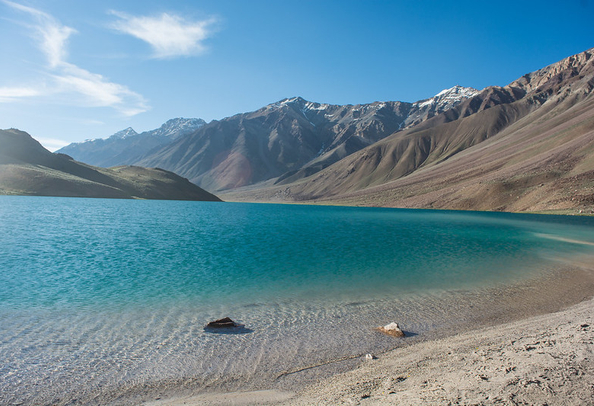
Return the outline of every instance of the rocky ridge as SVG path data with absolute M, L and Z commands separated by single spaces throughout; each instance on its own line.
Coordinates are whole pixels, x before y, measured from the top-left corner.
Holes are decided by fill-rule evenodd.
M 143 166 L 166 168 L 188 178 L 193 182 L 211 190 L 226 190 L 268 181 L 284 184 L 309 176 L 407 126 L 407 121 L 421 122 L 463 101 L 477 91 L 459 86 L 443 92 L 433 98 L 418 103 L 396 102 L 379 102 L 355 105 L 335 105 L 311 102 L 299 97 L 288 98 L 264 107 L 256 111 L 237 115 L 209 123 L 188 135 L 147 155 L 134 163 Z
M 153 130 L 137 133 L 133 128 L 129 127 L 116 133 L 105 139 L 99 138 L 71 144 L 56 151 L 70 156 L 77 160 L 96 166 L 107 167 L 131 164 L 152 150 L 172 142 L 176 139 L 193 131 L 205 124 L 204 120 L 193 118 L 175 118 L 169 120 L 160 127 Z

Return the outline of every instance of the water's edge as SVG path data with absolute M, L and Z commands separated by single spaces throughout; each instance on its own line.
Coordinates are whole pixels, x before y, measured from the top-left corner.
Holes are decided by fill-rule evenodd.
M 538 277 L 510 286 L 486 289 L 474 292 L 457 292 L 463 294 L 445 305 L 451 312 L 459 314 L 461 321 L 452 320 L 447 324 L 433 330 L 416 335 L 408 330 L 409 336 L 403 339 L 393 339 L 392 347 L 372 353 L 380 356 L 397 348 L 409 347 L 421 342 L 440 339 L 488 327 L 506 324 L 535 316 L 558 312 L 594 297 L 594 265 L 594 257 L 577 257 L 574 263 L 566 263 Z M 166 380 L 143 383 L 139 385 L 125 385 L 110 391 L 95 394 L 94 400 L 98 404 L 126 405 L 144 403 L 162 399 L 190 397 L 195 395 L 252 391 L 261 391 L 274 390 L 284 393 L 289 392 L 298 393 L 308 386 L 334 375 L 344 373 L 365 362 L 364 353 L 354 353 L 337 358 L 324 359 L 308 364 L 289 367 L 281 373 L 265 373 L 245 379 L 238 376 L 204 380 L 198 375 L 177 380 Z M 380 340 L 384 337 L 377 333 L 376 338 Z

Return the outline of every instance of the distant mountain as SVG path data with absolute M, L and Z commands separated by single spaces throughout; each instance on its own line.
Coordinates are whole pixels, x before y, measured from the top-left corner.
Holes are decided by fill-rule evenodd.
M 231 189 L 270 180 L 279 183 L 288 183 L 311 175 L 407 126 L 422 122 L 454 106 L 477 93 L 476 89 L 456 87 L 442 92 L 432 98 L 415 103 L 399 102 L 379 102 L 357 105 L 334 105 L 311 102 L 299 97 L 285 99 L 249 113 L 240 114 L 207 124 L 190 134 L 179 138 L 174 142 L 154 150 L 141 159 L 134 161 L 136 165 L 165 168 L 188 178 L 194 183 L 213 191 Z
M 68 155 L 79 161 L 98 166 L 107 167 L 132 164 L 150 151 L 154 149 L 172 142 L 179 137 L 191 133 L 205 124 L 205 120 L 193 118 L 176 118 L 167 121 L 158 129 L 143 132 L 139 134 L 130 127 L 114 134 L 106 139 L 97 139 L 71 144 L 57 151 Z
M 257 201 L 310 201 L 379 206 L 518 211 L 568 210 L 594 213 L 594 48 L 526 75 L 504 87 L 489 87 L 440 114 L 388 137 L 345 158 L 314 175 L 285 185 L 262 185 L 258 189 L 230 191 L 223 195 L 227 199 Z
M 221 201 L 217 197 L 173 173 L 159 169 L 150 169 L 128 166 L 122 166 L 110 169 L 98 168 L 75 161 L 65 154 L 49 152 L 45 149 L 27 133 L 14 129 L 0 131 L 0 194 L 84 197 L 129 198 L 176 200 L 194 200 Z M 136 136 L 128 131 L 120 137 Z

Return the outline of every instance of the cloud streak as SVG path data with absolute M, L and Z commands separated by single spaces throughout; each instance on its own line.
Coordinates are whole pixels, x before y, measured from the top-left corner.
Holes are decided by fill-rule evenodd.
M 46 54 L 50 67 L 54 68 L 60 64 L 67 56 L 66 47 L 67 41 L 71 34 L 76 33 L 76 30 L 62 25 L 50 15 L 42 11 L 7 0 L 3 0 L 4 3 L 13 8 L 28 14 L 37 22 L 31 27 L 35 33 L 35 36 L 39 43 L 41 50 Z
M 64 93 L 76 93 L 80 95 L 85 99 L 87 104 L 92 107 L 111 107 L 115 108 L 122 114 L 126 116 L 132 116 L 147 111 L 149 108 L 145 99 L 137 93 L 130 90 L 126 86 L 111 82 L 99 74 L 92 73 L 72 64 L 62 63 L 60 74 L 53 76 L 56 82 L 60 91 Z
M 68 145 L 70 143 L 62 140 L 51 138 L 36 137 L 36 140 L 42 144 L 45 148 L 52 152 L 53 152 L 59 149 Z
M 0 102 L 9 102 L 17 100 L 23 98 L 33 97 L 41 95 L 41 93 L 38 89 L 31 87 L 0 87 Z
M 34 87 L 28 86 L 0 87 L 0 102 L 14 101 L 32 97 L 64 95 L 72 102 L 92 107 L 110 107 L 115 109 L 125 116 L 132 116 L 148 110 L 147 101 L 139 94 L 120 84 L 114 83 L 99 74 L 93 73 L 67 62 L 67 46 L 69 37 L 78 31 L 70 27 L 63 25 L 52 16 L 42 11 L 7 0 L 0 0 L 7 5 L 30 16 L 32 21 L 29 25 L 39 49 L 46 55 L 48 66 L 47 73 L 52 81 L 49 85 Z
M 213 32 L 212 26 L 217 21 L 213 18 L 200 21 L 189 21 L 179 16 L 165 13 L 157 17 L 133 16 L 121 12 L 111 11 L 112 14 L 119 18 L 119 21 L 113 23 L 112 28 L 123 33 L 128 34 L 146 42 L 153 48 L 155 58 L 164 59 L 177 57 L 199 55 L 207 49 L 203 43 Z

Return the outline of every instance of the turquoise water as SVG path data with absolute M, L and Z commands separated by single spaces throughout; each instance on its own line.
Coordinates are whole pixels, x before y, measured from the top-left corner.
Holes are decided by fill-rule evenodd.
M 298 362 L 315 362 L 394 346 L 394 342 L 374 335 L 371 328 L 397 318 L 411 332 L 419 335 L 452 321 L 452 310 L 441 305 L 454 296 L 526 280 L 575 255 L 591 254 L 594 248 L 594 218 L 463 212 L 254 204 L 17 197 L 0 197 L 0 403 L 50 401 L 64 399 L 64 392 L 104 393 L 146 382 L 200 377 L 204 383 L 226 374 L 250 376 L 288 371 Z M 225 336 L 208 334 L 201 329 L 210 319 L 229 316 L 246 324 L 252 334 Z

